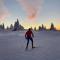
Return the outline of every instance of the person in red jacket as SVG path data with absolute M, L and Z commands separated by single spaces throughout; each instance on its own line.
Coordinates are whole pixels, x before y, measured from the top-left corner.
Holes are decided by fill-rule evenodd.
M 27 44 L 26 48 L 27 50 L 28 46 L 30 39 L 32 43 L 32 48 L 34 48 L 33 43 L 33 39 L 34 35 L 30 27 L 26 33 L 25 32 L 25 37 L 27 40 Z

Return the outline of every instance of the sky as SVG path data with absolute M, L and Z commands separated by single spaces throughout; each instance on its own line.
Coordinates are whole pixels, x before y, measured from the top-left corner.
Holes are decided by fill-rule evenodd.
M 17 19 L 18 18 L 21 25 L 23 25 L 25 29 L 26 28 L 33 27 L 33 29 L 36 25 L 37 29 L 40 24 L 40 27 L 42 23 L 43 24 L 48 28 L 49 28 L 52 22 L 53 22 L 56 28 L 59 29 L 60 29 L 60 0 L 0 0 L 0 24 L 4 23 L 5 25 L 5 27 L 10 26 L 10 24 L 14 24 L 14 23 Z

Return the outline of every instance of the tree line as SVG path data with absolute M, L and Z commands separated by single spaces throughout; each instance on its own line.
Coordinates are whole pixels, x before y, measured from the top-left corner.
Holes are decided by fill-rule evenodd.
M 17 18 L 17 22 L 16 20 L 13 26 L 12 23 L 9 28 L 8 25 L 6 29 L 4 24 L 1 24 L 0 26 L 0 31 L 6 30 L 9 31 L 16 31 L 21 30 L 25 30 L 23 26 L 20 24 L 19 25 L 19 20 Z M 47 30 L 52 30 L 57 31 L 57 30 L 53 23 L 51 23 L 51 25 L 49 29 L 48 29 L 42 24 L 43 25 L 38 27 L 38 31 Z M 32 29 L 35 31 L 37 31 L 36 27 L 33 29 L 31 26 L 31 30 Z
M 15 31 L 20 30 L 24 30 L 24 28 L 20 23 L 19 25 L 19 20 L 17 18 L 17 22 L 16 20 L 13 26 L 12 23 L 9 28 L 8 25 L 6 29 L 4 24 L 1 24 L 0 26 L 0 31 L 6 30 L 7 31 Z
M 57 30 L 53 23 L 51 23 L 51 25 L 49 29 L 45 28 L 47 27 L 42 24 L 43 25 L 38 27 L 38 31 L 49 30 L 49 31 L 54 30 L 52 31 L 57 31 Z M 35 26 L 34 30 L 37 31 L 36 27 Z

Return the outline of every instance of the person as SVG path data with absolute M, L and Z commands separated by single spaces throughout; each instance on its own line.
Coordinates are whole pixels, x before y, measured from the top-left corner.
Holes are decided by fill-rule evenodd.
M 25 37 L 27 40 L 27 44 L 26 48 L 27 50 L 28 46 L 30 40 L 32 44 L 32 48 L 36 48 L 33 46 L 33 39 L 34 35 L 30 27 L 26 33 L 25 32 Z

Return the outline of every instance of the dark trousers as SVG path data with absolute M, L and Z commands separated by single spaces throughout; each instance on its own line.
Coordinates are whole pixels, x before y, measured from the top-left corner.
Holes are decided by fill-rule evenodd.
M 33 47 L 33 38 L 31 37 L 27 37 L 27 44 L 26 48 L 28 48 L 29 40 L 30 40 L 32 44 L 32 49 Z

